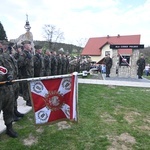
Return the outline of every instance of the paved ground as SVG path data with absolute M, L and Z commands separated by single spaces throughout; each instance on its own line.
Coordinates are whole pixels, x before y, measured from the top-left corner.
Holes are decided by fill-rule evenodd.
M 106 78 L 104 74 L 100 75 L 102 74 L 92 74 L 94 75 L 90 78 L 92 79 L 80 78 L 79 78 L 78 82 L 81 83 L 89 84 L 93 84 L 110 85 L 122 86 L 139 87 L 143 87 L 150 88 L 150 80 L 144 78 L 144 79 L 123 78 L 119 78 L 115 77 L 116 78 L 109 77 L 111 78 Z M 32 110 L 32 107 L 26 106 L 26 104 L 22 97 L 19 97 L 18 100 L 18 109 L 20 112 L 25 114 Z M 4 124 L 2 112 L 0 114 L 0 133 L 4 132 L 6 128 Z

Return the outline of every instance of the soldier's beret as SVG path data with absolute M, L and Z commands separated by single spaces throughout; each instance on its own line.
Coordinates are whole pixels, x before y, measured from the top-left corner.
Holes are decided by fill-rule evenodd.
M 21 43 L 22 45 L 27 44 L 31 44 L 31 41 L 27 40 L 26 40 Z
M 42 46 L 38 45 L 35 45 L 34 47 L 36 50 L 41 49 L 42 49 Z

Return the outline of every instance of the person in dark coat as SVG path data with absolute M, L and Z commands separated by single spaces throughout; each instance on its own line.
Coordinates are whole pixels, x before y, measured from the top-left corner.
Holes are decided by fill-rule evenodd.
M 143 54 L 141 54 L 139 59 L 137 61 L 138 70 L 137 71 L 138 79 L 142 79 L 143 71 L 145 68 L 145 59 Z
M 112 58 L 110 58 L 110 54 L 107 54 L 104 60 L 104 63 L 106 67 L 106 77 L 111 77 L 109 76 L 110 74 L 110 70 L 112 66 Z

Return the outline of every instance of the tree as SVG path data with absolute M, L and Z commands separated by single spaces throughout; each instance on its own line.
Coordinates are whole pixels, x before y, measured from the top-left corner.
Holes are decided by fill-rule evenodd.
M 1 22 L 0 23 L 0 40 L 8 40 L 7 37 L 6 33 Z
M 49 49 L 55 49 L 55 44 L 56 42 L 60 42 L 60 41 L 64 40 L 64 33 L 58 29 L 53 25 L 46 25 L 43 27 L 44 33 L 44 38 L 48 41 L 49 45 L 49 47 L 48 45 Z

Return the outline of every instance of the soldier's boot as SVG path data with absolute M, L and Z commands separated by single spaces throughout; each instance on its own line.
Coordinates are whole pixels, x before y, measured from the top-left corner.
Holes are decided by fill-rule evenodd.
M 6 127 L 6 134 L 11 137 L 13 138 L 17 138 L 18 136 L 17 132 L 14 131 L 12 127 L 12 121 L 10 124 L 6 125 L 7 129 Z
M 17 109 L 17 107 L 14 107 L 14 115 L 17 117 L 22 117 L 20 118 L 24 117 L 24 114 L 20 113 Z

